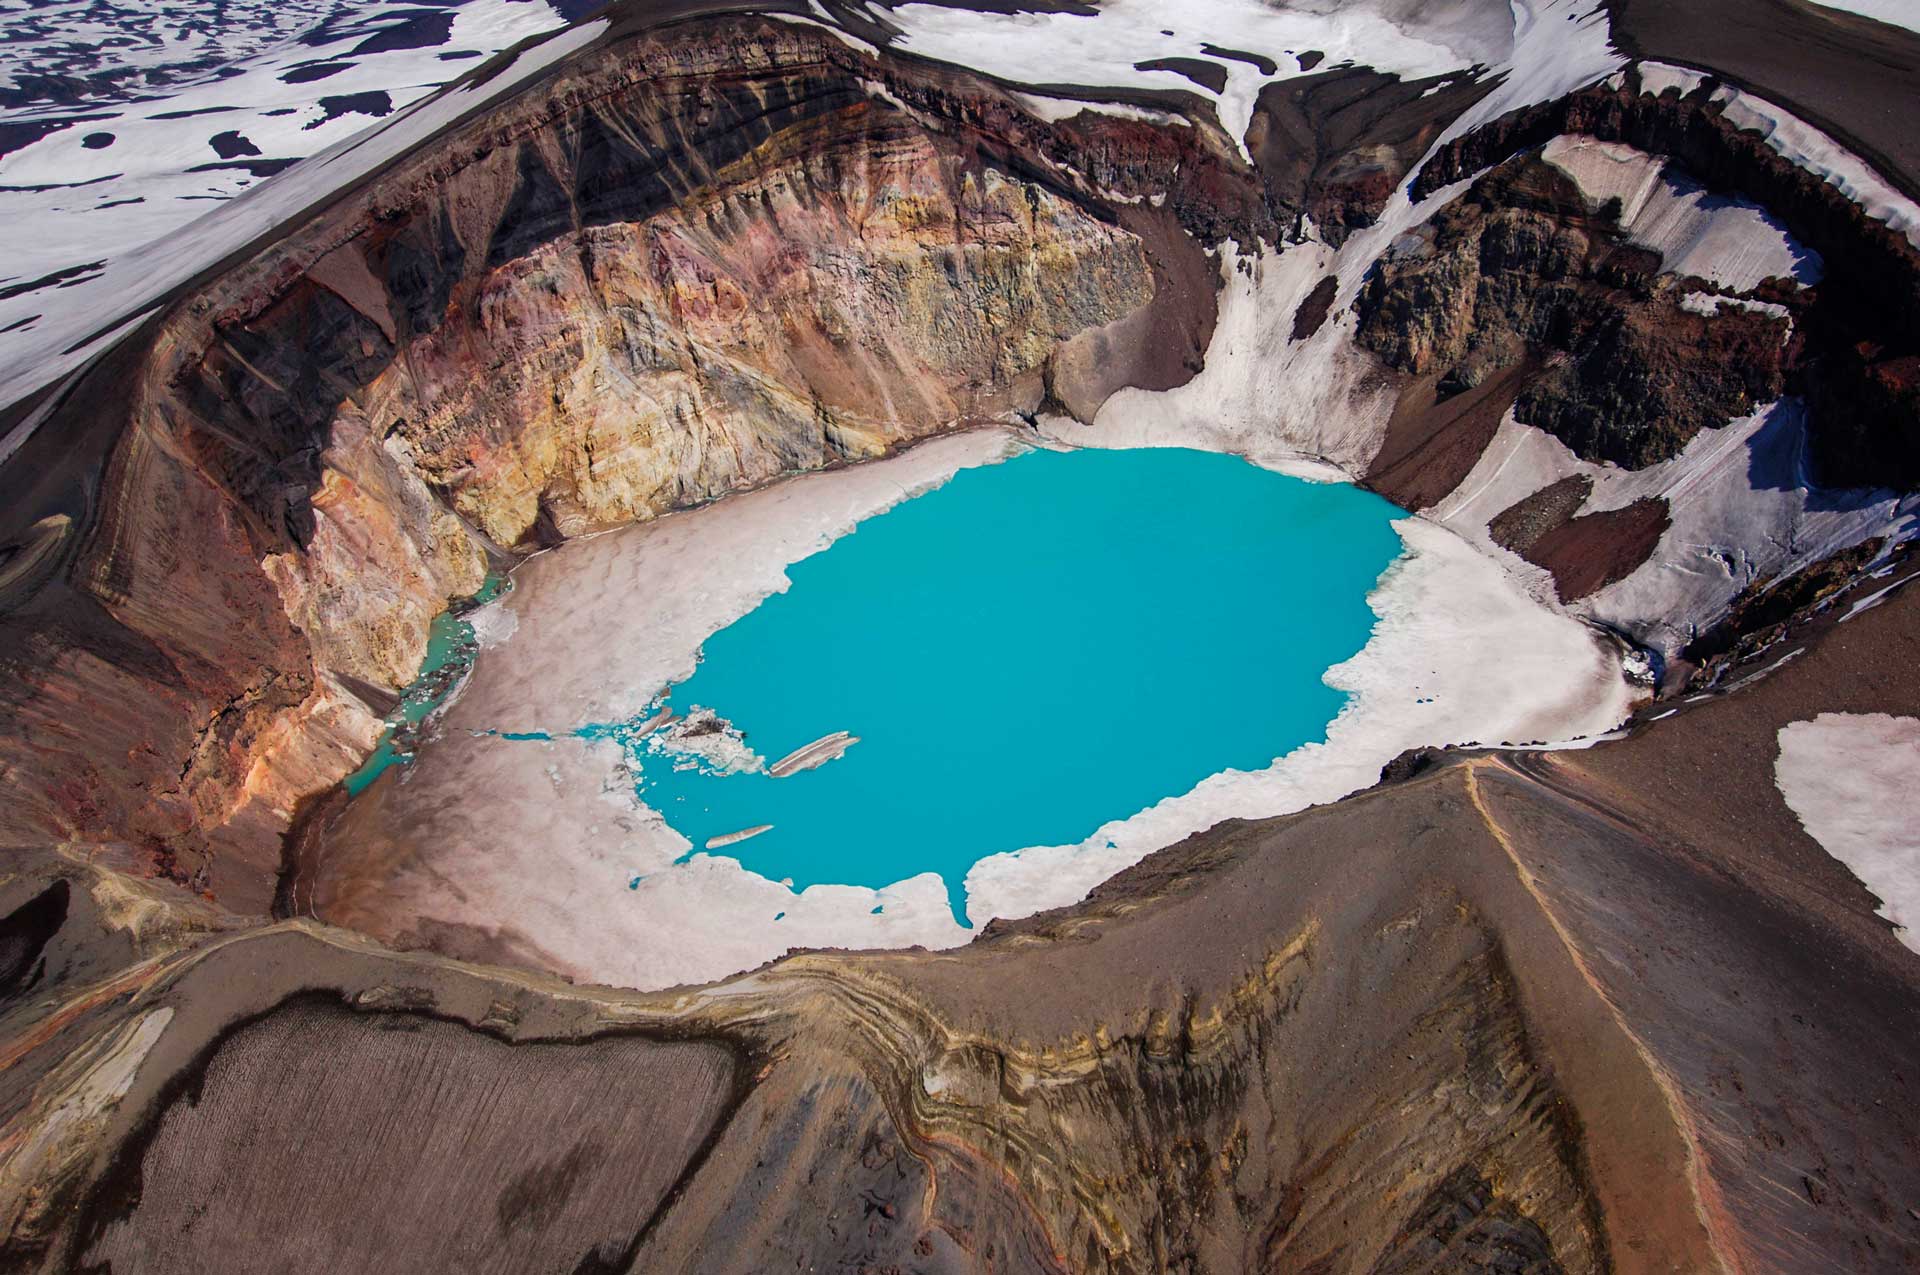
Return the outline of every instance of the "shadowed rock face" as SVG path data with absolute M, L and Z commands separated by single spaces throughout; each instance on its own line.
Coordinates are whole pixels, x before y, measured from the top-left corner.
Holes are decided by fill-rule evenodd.
M 1296 229 L 1308 217 L 1325 242 L 1338 246 L 1356 229 L 1374 224 L 1391 195 L 1445 127 L 1486 93 L 1491 85 L 1464 76 L 1409 82 L 1363 68 L 1347 68 L 1278 81 L 1262 89 L 1246 140 L 1270 200 Z
M 1334 241 L 1375 220 L 1394 185 L 1484 87 L 1465 80 L 1410 85 L 1349 67 L 1271 86 L 1257 114 L 1251 170 L 1206 118 L 1181 127 L 1093 111 L 1048 124 L 985 80 L 862 52 L 815 28 L 739 16 L 627 33 L 367 183 L 205 286 L 79 381 L 8 469 L 9 515 L 0 759 L 19 780 L 0 830 L 23 843 L 65 838 L 131 847 L 156 871 L 248 910 L 265 909 L 294 809 L 350 772 L 377 737 L 376 710 L 419 669 L 430 619 L 511 555 L 725 494 L 784 472 L 856 460 L 983 414 L 1061 409 L 1088 420 L 1119 387 L 1172 387 L 1197 371 L 1213 326 L 1215 244 L 1281 241 L 1308 218 Z M 1679 309 L 1651 263 L 1541 164 L 1501 167 L 1383 264 L 1361 298 L 1360 343 L 1442 401 L 1402 412 L 1369 478 L 1417 508 L 1443 498 L 1470 469 L 1508 405 L 1587 456 L 1643 465 L 1785 386 L 1847 398 L 1861 410 L 1815 416 L 1896 441 L 1910 422 L 1901 362 L 1846 338 L 1884 278 L 1858 268 L 1796 310 L 1796 342 L 1782 350 L 1775 317 L 1734 309 L 1710 319 Z M 1559 127 L 1628 137 L 1787 206 L 1790 225 L 1829 256 L 1911 270 L 1911 254 L 1687 105 L 1596 91 L 1477 130 L 1439 150 L 1415 178 L 1415 194 Z M 1606 569 L 1568 568 L 1565 597 L 1579 597 L 1638 564 L 1664 526 L 1651 505 L 1627 526 L 1583 524 Z M 1301 340 L 1323 331 L 1336 289 L 1323 288 L 1295 311 Z
M 1417 376 L 1436 373 L 1442 395 L 1471 390 L 1529 356 L 1562 355 L 1532 374 L 1513 402 L 1516 419 L 1552 433 L 1583 458 L 1639 468 L 1674 457 L 1701 429 L 1714 428 L 1780 396 L 1783 384 L 1786 319 L 1737 309 L 1708 317 L 1681 309 L 1679 288 L 1658 285 L 1659 255 L 1630 244 L 1606 212 L 1593 209 L 1569 179 L 1542 162 L 1518 159 L 1491 173 L 1388 255 L 1361 298 L 1360 342 L 1395 367 Z
M 1759 132 L 1736 129 L 1703 95 L 1682 96 L 1673 90 L 1657 97 L 1601 86 L 1503 117 L 1440 148 L 1416 174 L 1412 193 L 1422 196 L 1562 134 L 1582 134 L 1676 160 L 1713 191 L 1745 196 L 1766 208 L 1827 263 L 1827 273 L 1796 320 L 1799 341 L 1788 389 L 1806 394 L 1813 421 L 1816 477 L 1832 486 L 1884 484 L 1911 491 L 1920 481 L 1920 434 L 1916 434 L 1913 360 L 1920 355 L 1920 257 L 1902 234 L 1873 219 L 1839 189 L 1776 153 Z M 1666 454 L 1661 446 L 1612 444 L 1614 452 L 1632 463 Z M 1830 88 L 1845 75 L 1824 59 L 1818 78 Z M 1596 421 L 1577 427 L 1574 437 L 1594 437 Z M 1567 415 L 1551 413 L 1543 424 L 1572 423 Z
M 67 918 L 69 887 L 65 881 L 58 881 L 22 904 L 0 921 L 0 1000 L 11 1002 L 29 992 L 45 974 L 45 948 Z

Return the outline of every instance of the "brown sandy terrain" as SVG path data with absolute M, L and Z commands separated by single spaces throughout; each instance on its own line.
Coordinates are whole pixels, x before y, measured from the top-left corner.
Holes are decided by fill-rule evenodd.
M 1400 395 L 1388 425 L 1386 437 L 1366 476 L 1368 485 L 1404 508 L 1417 511 L 1435 504 L 1459 486 L 1482 456 L 1518 393 L 1536 368 L 1524 359 L 1463 393 L 1440 399 L 1435 390 L 1440 372 L 1412 380 Z
M 1551 573 L 1559 599 L 1564 603 L 1577 601 L 1626 576 L 1648 559 L 1671 524 L 1665 500 L 1657 497 L 1641 499 L 1618 509 L 1580 513 L 1593 487 L 1590 477 L 1575 475 L 1548 485 L 1505 510 L 1487 525 L 1494 542 Z
M 681 1133 L 644 1135 L 657 1186 L 625 1195 L 603 1239 L 645 1269 L 757 1269 L 801 1263 L 898 1261 L 917 1269 L 1167 1269 L 1497 1269 L 1498 1259 L 1560 1270 L 1809 1269 L 1842 1254 L 1852 1269 L 1900 1269 L 1920 1256 L 1906 1045 L 1920 1027 L 1920 963 L 1870 914 L 1871 900 L 1806 838 L 1771 786 L 1771 735 L 1787 719 L 1864 704 L 1920 711 L 1913 637 L 1920 593 L 1896 593 L 1750 687 L 1585 752 L 1460 759 L 1340 804 L 1265 824 L 1229 824 L 1147 860 L 1074 909 L 1003 927 L 955 954 L 800 955 L 710 993 L 637 996 L 384 952 L 345 933 L 298 922 L 215 938 L 184 936 L 115 983 L 67 979 L 8 1012 L 8 1037 L 35 1041 L 0 1081 L 0 1101 L 30 1124 L 74 1095 L 72 1068 L 142 1015 L 172 1011 L 124 1101 L 62 1131 L 42 1155 L 73 1166 L 12 1243 L 81 1244 L 60 1200 L 88 1198 L 86 1243 L 159 1256 L 183 1195 L 158 1182 L 132 1210 L 88 1183 L 125 1181 L 134 1157 L 178 1176 L 221 1171 L 193 1150 L 214 1129 L 270 1156 L 296 1128 L 362 1163 L 253 1205 L 327 1217 L 380 1180 L 391 1217 L 422 1209 L 458 1232 L 493 1227 L 517 1177 L 558 1164 L 576 1203 L 608 1188 L 613 1163 L 565 1165 L 589 1126 L 630 1138 L 670 1115 Z M 415 1172 L 421 1145 L 398 1131 L 460 1125 L 481 1109 L 510 1152 L 448 1161 L 450 1178 Z M 551 1085 L 500 1085 L 525 1049 L 571 1049 Z M 727 1054 L 747 1057 L 744 1094 L 701 1154 L 702 1111 L 725 1111 Z M 97 914 L 70 918 L 55 942 L 93 944 L 116 923 Z M 333 1233 L 336 1254 L 372 1253 L 374 1230 Z M 204 1070 L 197 1107 L 168 1106 L 178 1084 Z M 372 1018 L 289 998 L 312 991 L 343 998 Z M 396 1037 L 392 1025 L 421 1012 L 448 1019 Z M 85 898 L 89 869 L 48 864 Z M 317 1082 L 343 1105 L 302 1115 Z M 665 1082 L 676 1096 L 670 1110 L 647 1105 Z M 587 1039 L 591 1047 L 496 1042 Z M 163 1268 L 123 1256 L 115 1270 Z
M 127 1152 L 125 1217 L 101 1226 L 81 1257 L 84 1264 L 153 1271 L 201 1269 L 213 1252 L 227 1268 L 332 1271 L 357 1268 L 373 1252 L 395 1267 L 447 1266 L 476 1272 L 616 1267 L 688 1163 L 696 1158 L 742 1088 L 729 1050 L 710 1043 L 655 1042 L 613 1035 L 582 1044 L 506 1044 L 453 1023 L 408 1014 L 355 1014 L 333 1000 L 294 1001 L 226 1035 L 150 1132 L 143 1153 Z M 553 1154 L 528 1156 L 529 1147 L 551 1142 Z

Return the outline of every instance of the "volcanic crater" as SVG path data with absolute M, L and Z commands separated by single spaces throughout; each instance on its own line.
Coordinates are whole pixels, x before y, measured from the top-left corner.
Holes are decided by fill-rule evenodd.
M 1891 781 L 1920 739 L 1920 562 L 1920 175 L 1845 85 L 1856 64 L 1920 66 L 1920 33 L 1787 0 L 1765 21 L 1822 38 L 1791 70 L 1626 3 L 1366 0 L 1335 24 L 1313 4 L 731 5 L 624 1 L 519 44 L 416 104 L 380 93 L 367 128 L 178 233 L 161 269 L 11 379 L 0 450 L 0 822 L 14 862 L 0 888 L 3 1260 L 15 1269 L 1703 1270 L 1905 1269 L 1920 1259 L 1920 1140 L 1908 1061 L 1920 1022 L 1912 795 Z M 1057 552 L 1056 582 L 1105 553 L 1157 544 L 1208 491 L 1235 529 L 1287 502 L 1365 501 L 1369 525 L 1299 518 L 1261 552 L 1313 560 L 1256 574 L 1219 541 L 1192 547 L 1117 612 L 978 628 L 990 658 L 950 687 L 1024 776 L 1086 726 L 1115 757 L 1220 744 L 1243 709 L 1114 672 L 1145 634 L 1211 633 L 1224 666 L 1349 623 L 1306 674 L 1320 726 L 1113 799 L 1069 832 L 992 844 L 942 875 L 781 878 L 760 859 L 789 816 L 677 823 L 665 774 L 799 793 L 890 745 L 834 713 L 835 676 L 940 679 L 960 650 L 867 624 L 776 631 L 819 718 L 791 739 L 695 692 L 724 674 L 720 646 L 851 560 L 878 613 L 932 555 L 880 540 L 918 510 L 971 511 L 924 533 L 966 560 Z M 1123 703 L 1117 722 L 995 699 L 1023 676 L 1082 663 Z M 928 825 L 1012 799 L 1013 782 L 954 766 L 925 802 Z M 1117 476 L 1101 518 L 1067 484 L 1096 465 Z M 936 838 L 906 817 L 884 831 L 907 865 Z

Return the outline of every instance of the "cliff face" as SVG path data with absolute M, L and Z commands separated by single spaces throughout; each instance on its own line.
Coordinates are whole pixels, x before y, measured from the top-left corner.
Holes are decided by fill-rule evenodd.
M 766 155 L 716 174 L 713 196 L 644 223 L 596 227 L 538 249 L 487 276 L 470 308 L 408 346 L 390 419 L 429 481 L 451 495 L 453 507 L 499 545 L 519 544 L 543 517 L 564 536 L 624 523 L 789 471 L 870 454 L 968 415 L 1038 401 L 1037 372 L 1060 341 L 1126 314 L 1152 297 L 1140 243 L 1045 191 L 981 166 L 969 171 L 889 110 L 858 102 L 830 139 L 784 161 Z M 481 350 L 496 375 L 475 379 L 472 358 Z
M 1696 674 L 1686 653 L 1700 632 L 1740 622 L 1739 599 L 1882 537 L 1909 512 L 1920 471 L 1913 466 L 1912 370 L 1920 260 L 1898 214 L 1870 213 L 1857 184 L 1872 176 L 1825 178 L 1818 156 L 1797 162 L 1775 146 L 1795 128 L 1712 81 L 1670 69 L 1635 68 L 1559 100 L 1497 117 L 1434 149 L 1407 184 L 1414 202 L 1462 187 L 1385 245 L 1356 290 L 1353 338 L 1405 379 L 1367 481 L 1484 545 L 1542 569 L 1534 587 L 1639 640 L 1663 662 L 1662 683 L 1677 686 Z
M 1538 159 L 1522 157 L 1495 169 L 1423 227 L 1393 246 L 1361 296 L 1358 340 L 1394 367 L 1418 377 L 1436 372 L 1442 396 L 1470 390 L 1530 357 L 1544 361 L 1515 397 L 1515 418 L 1557 436 L 1582 458 L 1639 468 L 1672 458 L 1701 430 L 1718 427 L 1781 395 L 1790 327 L 1785 314 L 1733 308 L 1707 315 L 1682 309 L 1680 282 L 1656 253 L 1630 242 L 1613 208 L 1594 208 L 1570 179 Z
M 1350 67 L 1268 85 L 1253 116 L 1247 165 L 1213 123 L 1130 107 L 1061 118 L 971 75 L 864 52 L 815 27 L 738 16 L 625 35 L 365 183 L 204 286 L 69 390 L 7 475 L 25 488 L 0 571 L 5 637 L 0 763 L 17 795 L 0 820 L 9 839 L 130 845 L 152 869 L 251 908 L 269 899 L 280 837 L 298 804 L 348 773 L 376 736 L 378 712 L 420 666 L 431 617 L 479 585 L 491 560 L 712 498 L 785 472 L 858 459 L 978 415 L 1060 408 L 1089 420 L 1115 388 L 1175 386 L 1198 370 L 1213 324 L 1213 246 L 1281 242 L 1313 223 L 1330 249 L 1369 227 L 1442 130 L 1487 90 L 1467 77 L 1408 82 Z M 1473 187 L 1387 251 L 1359 296 L 1358 342 L 1434 402 L 1409 409 L 1367 475 L 1385 494 L 1425 507 L 1456 490 L 1509 408 L 1588 459 L 1644 467 L 1786 390 L 1809 398 L 1815 458 L 1839 477 L 1910 483 L 1920 265 L 1902 237 L 1691 95 L 1649 96 L 1622 84 L 1496 119 L 1433 151 L 1411 182 L 1415 198 L 1477 173 Z M 1569 132 L 1631 143 L 1772 209 L 1831 266 L 1813 289 L 1756 289 L 1709 315 L 1681 304 L 1691 281 L 1630 240 L 1615 215 L 1523 149 Z M 1670 525 L 1662 495 L 1537 526 L 1519 549 L 1572 601 L 1632 573 Z M 1297 341 L 1345 339 L 1330 274 L 1294 314 Z
M 1410 81 L 1362 68 L 1349 67 L 1277 81 L 1261 90 L 1246 141 L 1270 202 L 1293 230 L 1310 220 L 1321 240 L 1338 247 L 1355 231 L 1374 224 L 1390 198 L 1448 124 L 1487 93 L 1492 85 L 1465 75 Z
M 298 800 L 339 780 L 373 742 L 378 708 L 419 669 L 431 617 L 480 585 L 489 559 L 697 503 L 783 473 L 869 456 L 976 415 L 1037 407 L 1057 392 L 1086 405 L 1130 379 L 1168 384 L 1203 341 L 1211 308 L 1174 296 L 1171 320 L 1123 323 L 1161 293 L 1183 205 L 1220 221 L 1219 162 L 1197 129 L 1183 140 L 1112 117 L 1050 130 L 983 83 L 933 74 L 876 79 L 873 61 L 820 32 L 758 19 L 712 24 L 699 38 L 641 36 L 409 162 L 176 310 L 134 381 L 72 586 L 106 611 L 92 631 L 35 631 L 36 656 L 17 665 L 7 767 L 25 794 L 6 816 L 11 839 L 134 840 L 160 869 L 245 906 L 265 906 L 280 836 Z M 1108 203 L 1098 190 L 1140 184 L 1183 192 L 1166 211 Z M 1059 157 L 1018 177 L 1004 163 L 1013 144 Z M 102 652 L 105 642 L 157 647 L 149 665 Z M 90 702 L 120 706 L 106 721 L 71 711 Z
M 1920 255 L 1900 231 L 1875 218 L 1837 186 L 1773 149 L 1764 131 L 1743 126 L 1713 97 L 1717 82 L 1709 78 L 1692 91 L 1639 92 L 1637 82 L 1598 86 L 1503 117 L 1438 149 L 1417 174 L 1411 189 L 1417 198 L 1562 135 L 1576 134 L 1630 145 L 1649 154 L 1673 158 L 1713 191 L 1747 197 L 1768 210 L 1826 263 L 1827 273 L 1795 320 L 1802 347 L 1787 388 L 1806 395 L 1813 420 L 1813 458 L 1818 479 L 1829 486 L 1884 485 L 1910 491 L 1920 484 L 1920 433 L 1916 433 L 1914 360 L 1920 356 Z

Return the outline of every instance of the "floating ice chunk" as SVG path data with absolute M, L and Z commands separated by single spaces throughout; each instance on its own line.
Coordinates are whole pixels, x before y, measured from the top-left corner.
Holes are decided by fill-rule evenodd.
M 713 774 L 757 773 L 766 770 L 766 761 L 748 746 L 740 730 L 709 708 L 695 706 L 687 715 L 648 735 L 644 746 L 651 751 L 673 758 L 676 765 L 694 766 Z

